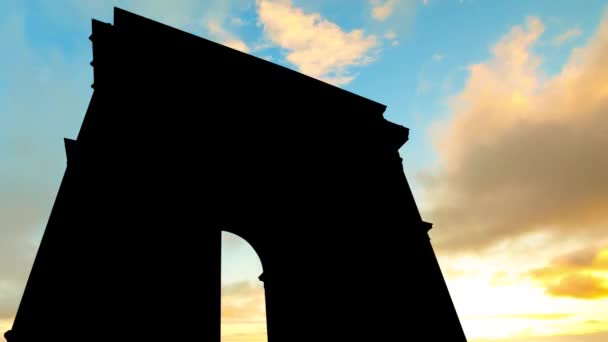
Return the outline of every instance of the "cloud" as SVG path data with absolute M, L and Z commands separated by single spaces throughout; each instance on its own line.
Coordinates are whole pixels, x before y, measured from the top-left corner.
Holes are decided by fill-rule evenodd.
M 543 60 L 532 51 L 545 27 L 538 18 L 529 17 L 524 26 L 515 26 L 492 47 L 492 59 L 469 66 L 469 76 L 462 91 L 449 98 L 449 116 L 432 126 L 431 133 L 439 159 L 438 167 L 427 172 L 419 179 L 426 190 L 423 194 L 422 209 L 426 219 L 435 223 L 431 234 L 437 247 L 444 251 L 473 250 L 520 238 L 534 232 L 549 232 L 552 236 L 592 240 L 601 237 L 608 220 L 608 184 L 605 177 L 608 172 L 608 160 L 604 152 L 608 147 L 608 62 L 604 57 L 608 51 L 608 16 L 605 15 L 595 34 L 584 47 L 574 49 L 569 59 L 560 72 L 550 78 L 539 69 Z
M 365 18 L 365 27 L 373 34 L 379 36 L 384 36 L 393 46 L 398 44 L 395 39 L 397 37 L 407 40 L 412 39 L 413 35 L 412 27 L 415 20 L 415 13 L 420 4 L 420 0 L 368 0 L 369 6 L 369 16 Z M 394 34 L 394 37 L 390 37 Z
M 471 340 L 471 342 L 603 342 L 608 340 L 608 331 L 598 331 L 593 333 L 570 335 L 561 335 L 539 336 L 532 336 L 514 337 L 495 339 L 496 338 L 488 339 L 479 339 Z
M 248 53 L 250 50 L 245 42 L 237 38 L 231 33 L 227 31 L 220 25 L 218 21 L 212 20 L 206 23 L 206 27 L 210 35 L 218 39 L 224 45 L 243 52 Z
M 544 287 L 547 294 L 556 297 L 568 297 L 580 299 L 587 299 L 608 298 L 608 248 L 589 247 L 570 252 L 559 256 L 553 259 L 548 266 L 537 268 L 525 273 L 523 277 L 530 277 L 539 283 Z
M 389 30 L 386 31 L 384 35 L 384 38 L 390 41 L 391 46 L 397 46 L 399 42 L 398 42 L 397 38 L 396 40 L 397 35 L 394 31 L 389 29 Z
M 393 30 L 389 30 L 385 33 L 384 37 L 389 40 L 394 40 L 396 38 L 396 34 Z
M 347 69 L 354 66 L 361 66 L 371 63 L 374 59 L 372 48 L 376 47 L 377 39 L 372 35 L 365 35 L 362 29 L 356 29 L 345 33 L 338 25 L 323 18 L 319 13 L 306 13 L 301 9 L 293 6 L 289 0 L 257 0 L 257 6 L 260 24 L 269 40 L 287 51 L 286 59 L 295 65 L 303 73 L 335 85 L 347 84 L 355 78 Z
M 268 342 L 266 323 L 245 323 L 241 324 L 237 323 L 232 323 L 228 324 L 222 324 L 221 329 L 221 342 Z
M 224 41 L 223 44 L 231 48 L 247 53 L 249 52 L 249 48 L 247 46 L 243 41 L 239 40 L 226 40 L 228 41 Z
M 520 314 L 500 314 L 494 315 L 472 316 L 467 316 L 467 319 L 515 319 L 538 320 L 559 320 L 571 317 L 575 315 L 571 313 L 524 313 Z
M 254 43 L 252 47 L 252 50 L 257 52 L 258 51 L 266 50 L 266 49 L 274 47 L 274 44 L 270 41 L 266 39 L 263 39 L 259 41 Z
M 442 61 L 444 59 L 444 55 L 438 54 L 440 53 L 435 53 L 434 55 L 433 53 L 432 59 L 433 61 L 438 62 Z
M 585 299 L 608 298 L 608 283 L 602 278 L 590 275 L 580 274 L 573 274 L 561 278 L 558 283 L 548 285 L 546 290 L 548 294 L 557 297 L 569 297 Z
M 563 45 L 565 43 L 571 40 L 573 40 L 581 36 L 582 35 L 582 31 L 579 27 L 575 27 L 570 29 L 569 29 L 563 33 L 554 37 L 552 41 L 553 44 L 557 46 Z
M 9 190 L 0 199 L 0 252 L 0 320 L 13 318 L 17 310 L 37 249 L 37 244 L 41 234 L 40 223 L 37 218 L 44 216 L 44 206 L 28 203 L 24 195 Z M 3 184 L 4 190 L 9 187 Z M 11 195 L 15 196 L 9 199 Z
M 245 23 L 241 18 L 237 17 L 232 17 L 231 19 L 231 23 L 234 25 L 238 26 L 242 26 L 246 24 Z
M 565 268 L 581 268 L 604 269 L 608 270 L 608 248 L 604 250 L 597 247 L 588 247 L 573 251 L 573 252 L 556 257 L 553 261 L 553 265 Z
M 222 323 L 239 323 L 266 322 L 265 309 L 265 295 L 263 285 L 243 281 L 222 286 L 221 311 Z
M 379 21 L 383 21 L 387 19 L 393 12 L 399 0 L 370 0 L 370 4 L 372 5 L 372 17 Z
M 490 284 L 493 286 L 491 287 L 510 286 L 516 284 L 516 280 L 510 273 L 503 271 L 499 271 L 494 274 L 490 280 Z

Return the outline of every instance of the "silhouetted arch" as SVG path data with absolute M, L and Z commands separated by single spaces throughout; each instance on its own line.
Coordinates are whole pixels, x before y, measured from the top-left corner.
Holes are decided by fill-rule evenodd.
M 292 342 L 394 339 L 395 335 L 424 336 L 426 340 L 466 341 L 427 234 L 430 225 L 423 222 L 407 182 L 398 150 L 408 140 L 409 130 L 382 117 L 386 106 L 283 67 L 116 8 L 113 24 L 92 21 L 94 92 L 76 140 L 66 140 L 67 166 L 9 337 L 9 342 L 35 342 L 59 336 L 62 341 L 75 342 L 94 333 L 97 340 L 190 340 L 219 341 L 221 300 L 221 229 L 239 235 L 254 248 L 262 264 L 269 342 Z M 408 308 L 407 315 L 384 315 L 395 308 Z

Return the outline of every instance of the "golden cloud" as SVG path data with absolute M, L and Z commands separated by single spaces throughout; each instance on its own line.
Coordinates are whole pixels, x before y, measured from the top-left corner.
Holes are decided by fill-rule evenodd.
M 395 6 L 398 2 L 398 0 L 371 0 L 370 2 L 372 6 L 372 17 L 379 21 L 383 21 L 387 19 L 393 12 L 395 8 Z
M 559 256 L 552 261 L 549 266 L 532 270 L 524 275 L 531 277 L 543 285 L 547 294 L 556 297 L 568 297 L 582 299 L 587 299 L 608 298 L 608 269 L 605 264 L 608 253 L 608 248 L 603 249 L 599 248 L 589 248 L 579 250 L 563 255 Z
M 365 35 L 362 29 L 357 29 L 345 33 L 338 25 L 323 18 L 317 13 L 306 13 L 301 9 L 293 6 L 289 0 L 257 0 L 257 5 L 259 21 L 263 26 L 264 32 L 270 41 L 287 50 L 287 60 L 297 66 L 300 72 L 335 85 L 341 85 L 349 83 L 355 78 L 347 69 L 353 66 L 359 66 L 368 64 L 374 60 L 371 49 L 377 45 L 377 38 L 372 35 Z
M 221 315 L 222 323 L 266 323 L 265 304 L 265 293 L 262 284 L 255 284 L 245 281 L 222 286 L 221 303 Z
M 575 315 L 571 313 L 524 313 L 522 314 L 501 314 L 495 315 L 473 316 L 466 316 L 463 318 L 468 319 L 514 319 L 537 320 L 559 320 L 571 317 Z
M 571 297 L 583 299 L 592 299 L 608 297 L 608 284 L 604 279 L 596 276 L 585 274 L 571 274 L 561 278 L 557 284 L 551 284 L 547 286 L 546 291 L 550 295 L 558 297 Z
M 492 47 L 492 59 L 469 67 L 470 74 L 463 90 L 449 100 L 451 114 L 447 119 L 436 124 L 431 130 L 439 158 L 439 169 L 423 173 L 420 178 L 427 190 L 424 194 L 425 216 L 434 223 L 433 239 L 440 250 L 449 251 L 485 248 L 535 232 L 549 232 L 556 236 L 567 236 L 593 240 L 602 236 L 602 228 L 608 221 L 608 184 L 608 159 L 604 152 L 608 147 L 608 59 L 608 14 L 606 14 L 594 34 L 584 47 L 573 50 L 568 61 L 557 75 L 549 77 L 541 72 L 542 59 L 532 51 L 545 29 L 539 18 L 529 17 L 524 25 L 515 26 Z
M 221 342 L 267 342 L 267 329 L 265 324 L 259 323 L 247 323 L 245 324 L 222 324 L 221 331 Z
M 506 338 L 494 339 L 469 339 L 470 342 L 605 342 L 608 338 L 608 331 L 600 331 L 592 333 L 571 335 L 561 335 L 539 336 L 522 336 Z

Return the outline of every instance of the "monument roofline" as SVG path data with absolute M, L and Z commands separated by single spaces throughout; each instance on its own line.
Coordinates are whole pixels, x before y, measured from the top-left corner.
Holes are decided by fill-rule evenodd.
M 230 50 L 235 54 L 241 54 L 240 58 L 247 58 L 260 65 L 260 68 L 273 68 L 276 70 L 280 70 L 285 73 L 291 78 L 296 78 L 307 79 L 309 82 L 316 83 L 315 86 L 320 86 L 327 89 L 328 92 L 335 92 L 337 96 L 342 96 L 350 98 L 355 101 L 360 101 L 373 108 L 373 111 L 382 115 L 386 109 L 386 105 L 377 102 L 339 87 L 283 66 L 229 47 L 200 36 L 175 28 L 154 20 L 149 19 L 134 13 L 125 10 L 118 7 L 114 7 L 114 23 L 112 26 L 121 31 L 128 31 L 139 28 L 142 28 L 141 32 L 148 32 L 149 26 L 155 26 L 162 29 L 163 31 L 174 32 L 208 44 L 216 45 Z M 96 22 L 100 24 L 98 20 L 93 19 L 94 27 Z M 91 40 L 95 39 L 92 35 Z M 147 29 L 143 30 L 144 26 Z M 109 25 L 108 23 L 102 23 Z

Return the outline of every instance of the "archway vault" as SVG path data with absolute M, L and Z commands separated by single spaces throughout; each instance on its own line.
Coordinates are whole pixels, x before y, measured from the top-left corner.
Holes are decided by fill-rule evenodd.
M 222 235 L 222 264 L 221 327 L 221 342 L 237 342 L 245 340 L 256 342 L 267 342 L 266 306 L 264 284 L 257 279 L 262 272 L 262 265 L 258 255 L 252 246 L 238 235 L 223 230 Z

